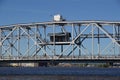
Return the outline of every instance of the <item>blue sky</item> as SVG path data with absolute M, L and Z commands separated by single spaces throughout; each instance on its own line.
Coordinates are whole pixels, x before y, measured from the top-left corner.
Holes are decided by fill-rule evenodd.
M 57 14 L 61 14 L 68 20 L 105 20 L 120 21 L 120 0 L 0 0 L 0 25 L 6 25 L 20 23 L 38 22 L 51 21 L 53 17 L 53 15 Z

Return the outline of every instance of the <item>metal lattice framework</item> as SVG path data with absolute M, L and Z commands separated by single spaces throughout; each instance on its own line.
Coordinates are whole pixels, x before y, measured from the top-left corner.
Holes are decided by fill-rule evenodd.
M 120 22 L 100 21 L 55 21 L 51 22 L 42 22 L 38 23 L 22 24 L 18 24 L 6 26 L 1 26 L 0 29 L 0 59 L 4 60 L 8 59 L 17 60 L 26 60 L 31 59 L 29 60 L 46 59 L 89 59 L 100 58 L 98 59 L 107 58 L 112 58 L 116 59 L 119 58 L 120 52 Z M 69 37 L 65 35 L 69 33 Z

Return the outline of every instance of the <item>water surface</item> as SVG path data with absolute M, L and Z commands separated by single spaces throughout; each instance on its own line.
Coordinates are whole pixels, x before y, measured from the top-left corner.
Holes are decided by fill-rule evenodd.
M 120 68 L 86 68 L 70 67 L 0 67 L 0 80 L 120 80 Z

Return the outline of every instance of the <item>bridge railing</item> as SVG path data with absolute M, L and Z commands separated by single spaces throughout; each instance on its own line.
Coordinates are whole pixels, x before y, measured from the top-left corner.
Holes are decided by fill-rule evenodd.
M 96 59 L 100 59 L 98 60 L 103 59 L 108 59 L 106 60 L 112 59 L 117 60 L 115 59 L 119 60 L 118 59 L 120 60 L 120 56 L 99 56 L 101 57 L 97 56 L 78 56 L 80 57 L 76 56 L 72 57 L 72 56 L 67 57 L 69 56 L 64 56 L 60 58 L 56 56 L 49 57 L 39 56 L 30 57 L 32 56 L 27 57 L 29 56 L 24 57 L 20 57 L 16 56 L 12 57 L 14 56 L 10 57 L 4 56 L 5 57 L 1 57 L 0 60 L 85 60 Z

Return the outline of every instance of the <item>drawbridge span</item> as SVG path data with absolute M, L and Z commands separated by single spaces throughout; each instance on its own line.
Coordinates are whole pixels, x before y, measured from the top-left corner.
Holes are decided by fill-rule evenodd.
M 102 61 L 115 61 L 119 62 L 120 60 L 120 22 L 113 21 L 66 21 L 61 21 L 41 22 L 36 23 L 20 24 L 11 25 L 5 26 L 0 26 L 0 62 L 9 61 L 53 61 Z

